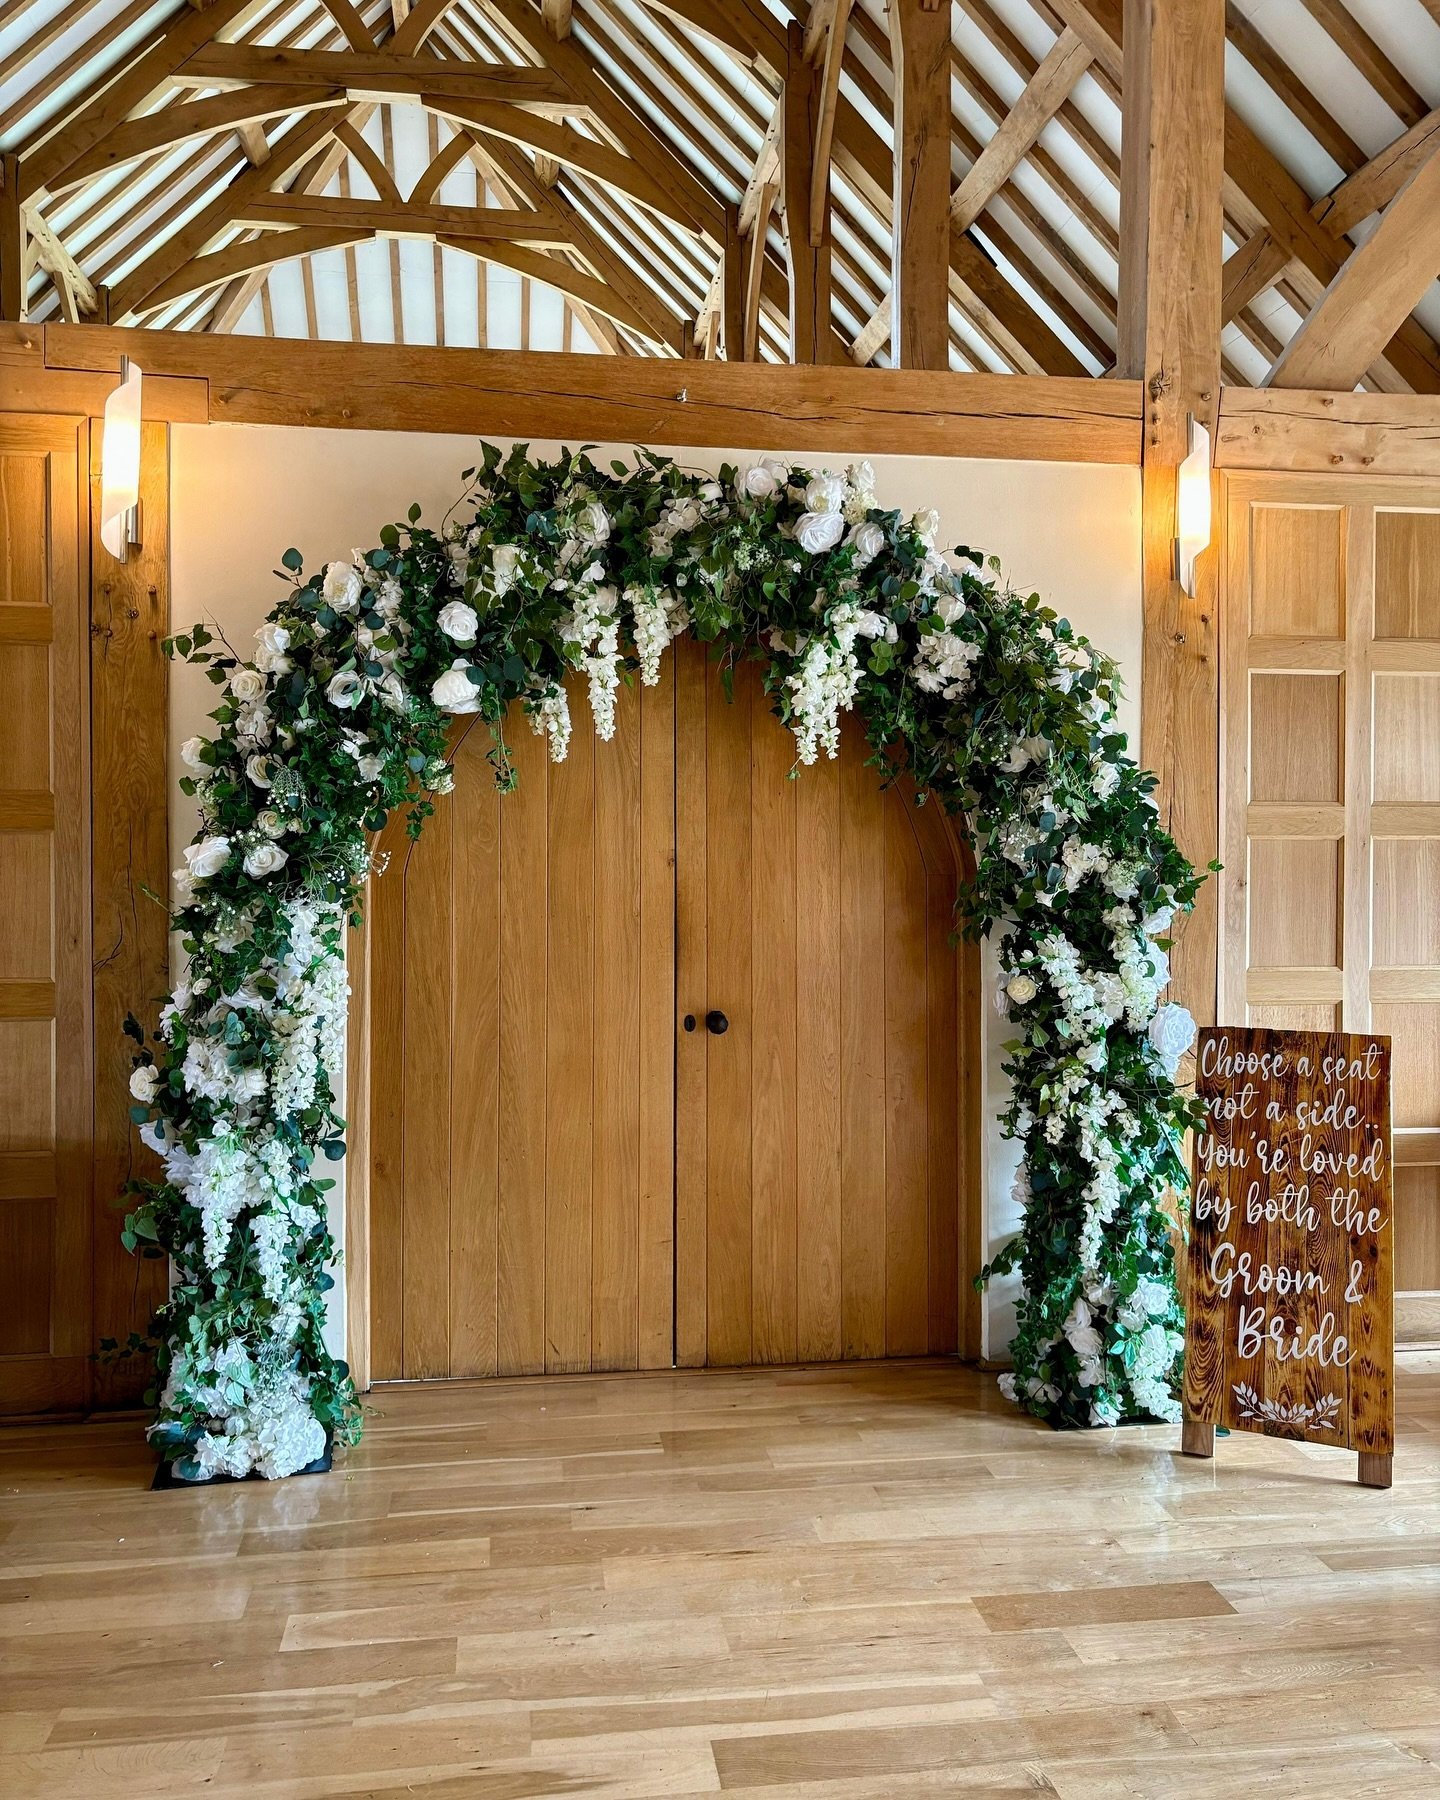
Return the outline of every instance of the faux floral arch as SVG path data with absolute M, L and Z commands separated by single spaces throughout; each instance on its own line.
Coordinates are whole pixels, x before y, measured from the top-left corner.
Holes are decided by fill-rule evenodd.
M 620 681 L 655 682 L 666 645 L 689 629 L 726 664 L 754 657 L 802 765 L 836 752 L 841 711 L 857 710 L 883 777 L 904 761 L 924 802 L 966 815 L 978 870 L 956 900 L 965 933 L 997 933 L 1013 1095 L 1000 1122 L 1021 1144 L 1022 1231 L 977 1279 L 1018 1268 L 1024 1280 L 1008 1395 L 1054 1425 L 1108 1425 L 1130 1416 L 1174 1417 L 1183 1336 L 1162 1194 L 1185 1179 L 1176 1144 L 1192 1113 L 1173 1080 L 1194 1028 L 1183 1008 L 1156 1005 L 1168 975 L 1164 930 L 1200 882 L 1157 819 L 1150 777 L 1129 761 L 1114 716 L 1116 669 L 1034 596 L 1011 593 L 977 551 L 936 552 L 936 514 L 879 507 L 868 465 L 819 474 L 768 459 L 711 479 L 644 452 L 602 470 L 583 450 L 547 463 L 488 445 L 446 527 L 387 526 L 379 544 L 304 580 L 298 552 L 283 557 L 290 584 L 245 663 L 201 625 L 166 648 L 205 669 L 217 692 L 214 733 L 182 748 L 203 822 L 178 874 L 174 917 L 189 963 L 152 1036 L 126 1022 L 139 1047 L 131 1087 L 144 1141 L 164 1159 L 163 1179 L 133 1183 L 126 1244 L 172 1259 L 173 1289 L 159 1316 L 156 1444 L 181 1478 L 291 1474 L 360 1431 L 360 1408 L 346 1365 L 327 1354 L 321 1329 L 334 1249 L 326 1223 L 326 1163 L 344 1155 L 340 1084 L 347 1014 L 342 932 L 361 904 L 372 834 L 401 806 L 416 833 L 453 779 L 445 754 L 448 716 L 479 712 L 490 725 L 497 783 L 514 786 L 504 727 L 516 701 L 559 761 L 572 733 L 564 675 L 583 670 L 597 735 L 610 738 Z

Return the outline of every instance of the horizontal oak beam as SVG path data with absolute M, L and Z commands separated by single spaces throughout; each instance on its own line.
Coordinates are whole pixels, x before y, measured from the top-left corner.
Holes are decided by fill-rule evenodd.
M 280 225 L 379 233 L 387 236 L 429 238 L 442 232 L 477 240 L 491 240 L 536 245 L 566 245 L 570 240 L 564 223 L 553 216 L 521 209 L 470 207 L 375 200 L 330 198 L 295 192 L 256 195 L 236 207 L 233 222 L 250 226 Z
M 963 374 L 946 371 L 861 370 L 839 365 L 804 367 L 695 361 L 678 372 L 674 361 L 277 340 L 83 326 L 46 327 L 46 360 L 55 369 L 117 371 L 122 352 L 156 374 L 207 380 L 212 420 L 402 429 L 684 446 L 776 448 L 844 454 L 918 454 L 1140 465 L 1143 394 L 1138 383 L 1116 380 Z
M 1382 475 L 1440 476 L 1440 415 L 1433 397 L 1367 393 L 1333 394 L 1310 390 L 1250 389 L 1227 386 L 1222 388 L 1215 457 L 1217 467 L 1233 470 L 1265 470 Z
M 308 84 L 348 90 L 354 98 L 418 96 L 423 90 L 460 98 L 580 109 L 568 86 L 550 69 L 496 64 L 458 63 L 437 59 L 407 59 L 383 52 L 320 51 L 237 44 L 211 44 L 191 55 L 173 74 L 175 83 L 208 87 L 262 83 Z

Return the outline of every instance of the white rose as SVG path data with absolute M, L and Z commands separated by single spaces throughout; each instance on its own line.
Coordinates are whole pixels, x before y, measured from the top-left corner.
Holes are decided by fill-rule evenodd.
M 1161 1007 L 1151 1022 L 1147 1034 L 1151 1045 L 1161 1060 L 1169 1077 L 1173 1080 L 1182 1057 L 1188 1052 L 1195 1040 L 1196 1032 L 1195 1023 L 1187 1008 L 1172 1002 Z
M 703 482 L 699 489 L 700 498 L 709 503 L 717 502 L 723 498 L 723 490 L 719 482 L 712 478 Z
M 1093 1325 L 1091 1310 L 1084 1299 L 1076 1299 L 1064 1327 L 1065 1335 L 1078 1357 L 1088 1360 L 1095 1359 L 1102 1355 L 1103 1343 L 1100 1333 Z
M 940 525 L 939 514 L 933 507 L 914 513 L 911 522 L 912 528 L 926 545 L 933 547 Z
M 747 497 L 759 500 L 768 500 L 776 494 L 781 484 L 776 478 L 770 467 L 764 461 L 748 468 L 742 478 L 741 490 Z
M 1011 976 L 1006 986 L 1006 992 L 1010 1000 L 1017 1004 L 1025 1004 L 1034 999 L 1038 990 L 1035 981 L 1029 976 L 1021 971 Z
M 360 600 L 363 590 L 363 579 L 360 571 L 352 564 L 336 561 L 327 566 L 323 580 L 322 593 L 324 598 L 335 611 L 343 613 L 353 611 Z
M 839 543 L 845 532 L 845 525 L 842 515 L 837 512 L 823 512 L 805 511 L 795 523 L 795 539 L 804 550 L 813 555 L 822 554 L 834 549 Z
M 449 670 L 442 674 L 432 686 L 431 699 L 435 705 L 452 714 L 467 714 L 477 712 L 479 707 L 479 690 L 468 676 L 466 659 L 456 658 Z
M 852 465 L 848 472 L 848 479 L 852 490 L 860 495 L 867 496 L 873 495 L 875 483 L 875 474 L 872 463 L 867 459 Z
M 598 501 L 591 501 L 582 508 L 576 519 L 575 527 L 581 541 L 589 545 L 597 545 L 606 542 L 610 534 L 610 519 L 605 509 Z
M 256 828 L 272 839 L 279 839 L 288 828 L 287 823 L 276 810 L 267 808 L 257 813 L 255 821 Z
M 246 764 L 246 774 L 251 783 L 263 789 L 268 789 L 271 784 L 271 758 L 261 754 L 256 754 L 249 757 Z
M 201 736 L 192 736 L 181 745 L 179 754 L 186 768 L 197 774 L 206 774 L 210 772 L 209 766 L 202 758 L 200 753 L 206 742 Z
M 936 614 L 947 627 L 952 625 L 966 614 L 967 608 L 965 602 L 960 596 L 947 593 L 938 600 L 935 607 Z
M 292 662 L 286 654 L 291 641 L 291 635 L 285 627 L 272 622 L 262 625 L 256 633 L 257 647 L 255 661 L 259 669 L 271 674 L 284 674 L 292 668 Z
M 187 863 L 189 876 L 193 879 L 208 879 L 219 873 L 231 858 L 231 844 L 229 838 L 222 835 L 216 835 L 201 840 L 186 847 L 183 853 Z
M 809 511 L 817 513 L 838 513 L 842 510 L 846 496 L 846 483 L 843 476 L 830 472 L 825 472 L 811 478 L 805 489 L 805 505 Z
M 886 538 L 883 528 L 874 522 L 866 521 L 855 526 L 849 533 L 846 541 L 855 548 L 858 564 L 865 566 L 886 549 Z
M 380 679 L 378 692 L 383 705 L 394 712 L 402 714 L 407 710 L 408 701 L 404 685 L 400 677 L 391 669 Z
M 244 854 L 243 867 L 246 874 L 254 879 L 260 879 L 275 873 L 288 862 L 288 854 L 275 842 L 269 840 L 254 845 Z
M 440 611 L 437 622 L 441 631 L 453 640 L 466 645 L 474 643 L 478 629 L 478 616 L 474 609 L 463 601 L 450 601 Z
M 262 698 L 266 686 L 264 678 L 256 669 L 242 666 L 232 672 L 229 679 L 229 690 L 240 705 L 251 706 Z
M 159 1073 L 153 1064 L 142 1064 L 134 1069 L 129 1084 L 129 1090 L 132 1096 L 143 1104 L 149 1105 L 153 1103 L 159 1087 Z
M 326 688 L 326 695 L 330 702 L 338 708 L 344 709 L 354 707 L 362 697 L 363 683 L 360 676 L 351 670 L 342 670 L 332 677 Z
M 496 592 L 502 595 L 508 592 L 516 576 L 521 552 L 516 545 L 500 545 L 493 548 L 492 555 L 493 579 Z

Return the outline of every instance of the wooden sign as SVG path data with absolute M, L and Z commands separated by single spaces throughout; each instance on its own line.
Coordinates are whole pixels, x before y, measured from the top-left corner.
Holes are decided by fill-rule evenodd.
M 1212 1455 L 1216 1425 L 1358 1450 L 1361 1483 L 1389 1487 L 1393 1446 L 1393 1218 L 1389 1038 L 1214 1026 L 1201 1031 L 1197 1048 L 1197 1093 L 1205 1107 L 1205 1124 L 1194 1140 L 1188 1285 L 1183 1447 L 1189 1454 Z

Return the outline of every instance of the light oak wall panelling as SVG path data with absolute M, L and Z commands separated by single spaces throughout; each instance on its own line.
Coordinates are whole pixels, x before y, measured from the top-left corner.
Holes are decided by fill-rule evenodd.
M 566 762 L 554 765 L 520 713 L 507 723 L 516 792 L 497 793 L 488 728 L 455 728 L 456 792 L 441 799 L 417 844 L 397 812 L 382 834 L 369 903 L 371 1375 L 380 1380 L 671 1366 L 672 1354 L 672 1111 L 674 1011 L 674 689 L 668 658 L 657 689 L 621 688 L 613 740 L 601 744 L 590 729 L 583 683 L 571 684 L 577 727 Z
M 1440 1210 L 1433 1174 L 1440 1165 L 1440 481 L 1258 474 L 1227 476 L 1224 701 L 1221 1017 L 1238 1023 L 1387 1033 L 1393 1038 L 1395 1157 L 1397 1165 L 1396 1286 L 1400 1341 L 1440 1338 L 1440 1283 L 1435 1250 Z
M 124 1184 L 133 1176 L 155 1176 L 160 1166 L 128 1119 L 132 1044 L 121 1031 L 127 1011 L 152 1023 L 169 988 L 169 926 L 165 910 L 143 890 L 164 897 L 169 889 L 167 734 L 169 667 L 160 645 L 169 628 L 169 428 L 160 422 L 143 426 L 140 487 L 140 544 L 119 564 L 100 543 L 101 428 L 97 420 L 91 432 L 91 606 L 90 611 L 92 928 L 94 953 L 94 1334 L 125 1344 L 132 1332 L 143 1336 L 166 1291 L 166 1263 L 129 1255 L 120 1242 Z M 96 1406 L 135 1405 L 150 1380 L 151 1366 L 145 1359 L 128 1357 L 96 1364 Z
M 842 736 L 839 761 L 818 763 L 790 782 L 794 743 L 769 710 L 754 666 L 738 667 L 730 703 L 702 644 L 679 644 L 679 949 L 677 1011 L 696 1016 L 697 1030 L 680 1034 L 678 1058 L 677 1337 L 681 1362 L 735 1364 L 949 1353 L 961 1347 L 960 1234 L 974 1241 L 975 1168 L 960 1157 L 976 1065 L 962 1010 L 975 1001 L 974 947 L 950 945 L 951 908 L 961 864 L 954 837 L 935 808 L 916 809 L 902 783 L 884 791 L 857 732 Z M 703 1022 L 712 1008 L 727 1015 L 728 1030 L 713 1036 Z
M 89 786 L 85 640 L 88 557 L 85 482 L 88 427 L 74 418 L 16 415 L 0 419 L 0 747 L 0 1054 L 0 1414 L 83 1410 L 90 1397 L 92 1334 L 90 1192 L 92 1115 Z

